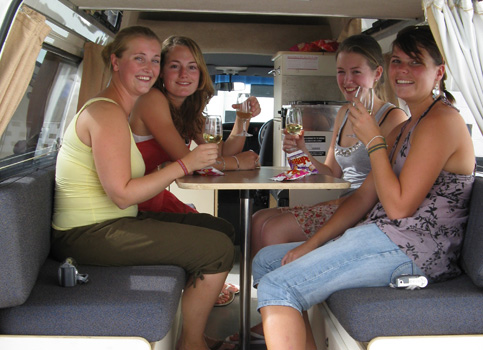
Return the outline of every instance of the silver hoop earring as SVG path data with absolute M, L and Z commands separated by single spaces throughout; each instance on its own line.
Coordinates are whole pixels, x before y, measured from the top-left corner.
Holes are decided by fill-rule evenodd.
M 436 83 L 436 84 L 433 89 L 432 92 L 432 98 L 435 100 L 440 96 L 441 92 L 439 87 L 439 83 Z

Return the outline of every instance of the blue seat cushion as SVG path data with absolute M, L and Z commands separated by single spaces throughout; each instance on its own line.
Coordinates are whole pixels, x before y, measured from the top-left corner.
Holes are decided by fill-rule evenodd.
M 161 340 L 171 328 L 186 278 L 184 269 L 174 266 L 150 266 L 116 267 L 78 266 L 78 272 L 89 274 L 89 283 L 68 288 L 58 285 L 57 271 L 60 263 L 48 258 L 40 272 L 39 277 L 30 296 L 23 305 L 0 310 L 0 333 L 21 335 L 118 336 L 140 336 L 151 342 Z
M 417 290 L 393 289 L 389 287 L 349 289 L 336 292 L 327 299 L 327 304 L 335 316 L 347 332 L 358 341 L 367 342 L 376 337 L 383 336 L 447 335 L 464 334 L 483 334 L 483 290 L 475 286 L 467 275 L 462 275 L 452 280 L 431 284 L 423 289 Z
M 475 285 L 483 288 L 483 205 L 483 177 L 476 177 L 473 187 L 470 208 L 470 212 L 462 249 L 460 261 L 463 269 L 469 276 Z

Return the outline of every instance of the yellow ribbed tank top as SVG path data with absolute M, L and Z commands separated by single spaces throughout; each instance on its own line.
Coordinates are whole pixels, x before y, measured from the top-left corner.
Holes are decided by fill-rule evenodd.
M 136 216 L 138 211 L 137 204 L 124 209 L 120 209 L 109 199 L 100 182 L 95 166 L 91 147 L 86 146 L 78 137 L 76 130 L 76 125 L 78 117 L 85 108 L 96 101 L 106 101 L 118 104 L 114 101 L 106 98 L 96 98 L 88 101 L 75 116 L 66 130 L 60 150 L 57 157 L 55 181 L 55 195 L 52 227 L 57 230 L 67 230 L 72 228 L 101 222 L 111 219 Z M 131 132 L 131 174 L 133 178 L 144 176 L 145 170 L 144 161 L 136 145 Z

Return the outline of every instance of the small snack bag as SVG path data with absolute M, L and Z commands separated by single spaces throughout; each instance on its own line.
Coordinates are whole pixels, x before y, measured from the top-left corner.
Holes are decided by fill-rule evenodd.
M 196 171 L 195 172 L 200 175 L 205 176 L 221 176 L 225 175 L 224 173 L 217 169 L 213 167 L 207 167 Z
M 291 169 L 297 168 L 300 170 L 305 170 L 312 174 L 313 173 L 314 174 L 318 173 L 317 169 L 315 167 L 311 162 L 308 156 L 301 150 L 297 150 L 297 151 L 287 154 L 287 157 L 289 165 Z
M 313 174 L 317 174 L 318 172 L 314 165 L 311 162 L 307 155 L 301 150 L 298 150 L 287 155 L 288 163 L 289 163 L 291 170 L 286 171 L 270 179 L 276 181 L 293 180 L 297 179 Z

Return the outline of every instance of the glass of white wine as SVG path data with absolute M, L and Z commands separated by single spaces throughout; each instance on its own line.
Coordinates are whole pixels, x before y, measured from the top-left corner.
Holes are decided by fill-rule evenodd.
M 237 103 L 240 107 L 236 109 L 236 116 L 242 119 L 243 121 L 243 131 L 235 136 L 242 136 L 249 137 L 254 136 L 246 131 L 246 121 L 252 117 L 251 112 L 250 104 L 248 100 L 250 96 L 249 94 L 245 93 L 239 93 L 237 99 Z
M 296 107 L 292 107 L 287 110 L 286 119 L 286 129 L 287 133 L 294 135 L 301 135 L 303 128 L 302 117 L 302 113 L 301 109 Z M 294 148 L 289 151 L 292 152 L 298 149 Z
M 374 89 L 369 87 L 365 87 L 359 86 L 355 94 L 355 98 L 359 100 L 364 106 L 369 114 L 372 115 L 373 111 L 374 103 Z M 351 137 L 357 138 L 355 134 L 351 134 L 346 136 Z
M 297 135 L 301 134 L 303 129 L 302 116 L 302 112 L 300 108 L 294 107 L 289 109 L 288 108 L 286 119 L 286 129 L 289 134 Z
M 214 143 L 219 144 L 222 140 L 223 135 L 221 115 L 208 115 L 205 121 L 205 125 L 203 134 L 203 138 L 206 143 Z

